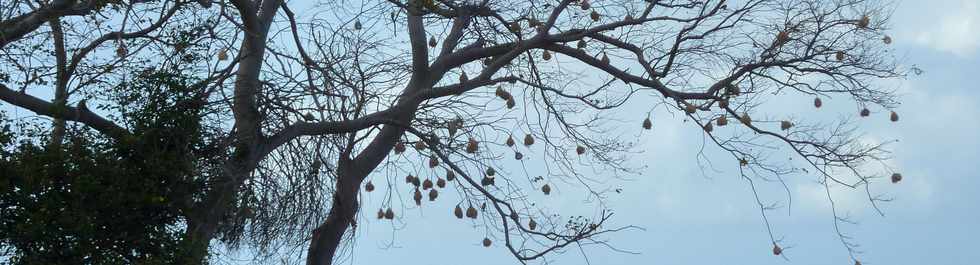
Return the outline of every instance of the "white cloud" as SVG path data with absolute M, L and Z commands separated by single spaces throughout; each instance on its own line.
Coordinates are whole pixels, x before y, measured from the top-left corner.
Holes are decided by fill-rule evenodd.
M 918 25 L 909 35 L 915 43 L 927 46 L 933 49 L 951 53 L 957 56 L 964 57 L 972 56 L 980 45 L 980 33 L 980 10 L 976 1 L 972 0 L 963 0 L 950 5 L 939 5 L 939 8 L 931 9 L 918 9 L 915 19 Z

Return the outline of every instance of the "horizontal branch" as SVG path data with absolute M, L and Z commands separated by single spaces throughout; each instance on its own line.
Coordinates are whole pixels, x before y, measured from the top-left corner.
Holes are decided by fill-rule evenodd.
M 33 96 L 10 89 L 6 85 L 0 84 L 0 100 L 31 111 L 39 115 L 82 123 L 114 139 L 119 139 L 130 134 L 129 131 L 102 117 L 92 112 L 81 102 L 78 107 L 70 107 L 68 106 L 60 107 L 53 103 L 38 98 Z

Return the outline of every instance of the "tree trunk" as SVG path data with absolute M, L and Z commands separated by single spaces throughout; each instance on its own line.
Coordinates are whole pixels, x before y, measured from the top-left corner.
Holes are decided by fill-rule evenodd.
M 307 256 L 307 265 L 327 265 L 331 264 L 338 248 L 342 243 L 345 232 L 352 227 L 356 228 L 356 214 L 359 209 L 357 196 L 360 184 L 367 175 L 361 170 L 352 170 L 351 160 L 347 159 L 346 161 L 341 161 L 338 166 L 338 180 L 335 185 L 332 206 L 326 221 L 314 229 Z M 371 169 L 366 171 L 370 173 Z

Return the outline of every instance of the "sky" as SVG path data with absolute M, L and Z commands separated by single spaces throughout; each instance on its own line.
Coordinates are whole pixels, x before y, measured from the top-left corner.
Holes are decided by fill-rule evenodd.
M 882 181 L 873 186 L 878 192 L 894 199 L 882 205 L 884 216 L 877 215 L 860 192 L 835 192 L 840 211 L 859 223 L 840 227 L 859 247 L 862 264 L 975 264 L 980 255 L 973 247 L 980 236 L 980 165 L 980 141 L 976 132 L 980 127 L 980 95 L 975 78 L 980 69 L 980 0 L 898 1 L 892 20 L 895 52 L 905 64 L 920 67 L 924 73 L 884 85 L 897 89 L 902 104 L 897 109 L 902 119 L 897 123 L 887 122 L 887 112 L 877 112 L 860 126 L 866 138 L 873 141 L 898 140 L 890 146 L 893 158 L 887 163 L 902 172 L 905 179 L 897 185 Z M 646 151 L 631 158 L 645 167 L 642 173 L 623 181 L 624 193 L 609 198 L 609 205 L 615 212 L 613 225 L 633 225 L 643 228 L 604 237 L 621 252 L 599 246 L 573 247 L 548 259 L 553 264 L 853 264 L 835 233 L 832 218 L 823 188 L 812 176 L 788 180 L 793 201 L 791 211 L 784 208 L 768 213 L 776 236 L 786 250 L 785 258 L 772 255 L 772 245 L 748 185 L 734 174 L 735 167 L 718 166 L 721 171 L 702 174 L 696 158 L 703 139 L 690 124 L 662 114 L 651 132 L 631 131 L 626 134 L 641 135 L 638 149 Z M 342 264 L 518 264 L 505 247 L 496 244 L 486 249 L 479 243 L 486 234 L 476 223 L 460 221 L 451 216 L 453 198 L 408 210 L 397 223 L 377 221 L 372 216 L 381 199 L 366 197 L 354 247 Z M 557 185 L 556 196 L 539 196 L 534 199 L 550 208 L 588 211 L 579 192 L 572 187 Z M 763 200 L 787 202 L 781 186 L 761 185 Z M 784 103 L 789 112 L 805 114 L 813 109 L 807 104 Z
M 858 243 L 862 264 L 886 264 L 975 264 L 980 255 L 973 247 L 980 236 L 980 164 L 980 133 L 980 91 L 975 80 L 980 70 L 980 0 L 941 0 L 927 1 L 899 0 L 891 21 L 894 51 L 906 65 L 913 65 L 923 70 L 922 74 L 881 85 L 896 89 L 902 103 L 897 109 L 902 118 L 898 123 L 887 122 L 887 112 L 875 112 L 870 119 L 860 121 L 863 139 L 870 141 L 898 140 L 889 146 L 894 153 L 889 165 L 901 171 L 905 179 L 900 183 L 876 182 L 875 191 L 895 199 L 882 205 L 884 216 L 878 215 L 868 204 L 864 193 L 834 190 L 839 210 L 859 223 L 840 227 Z M 665 113 L 654 113 L 656 123 L 651 131 L 641 131 L 638 125 L 624 133 L 625 137 L 638 137 L 638 150 L 644 150 L 630 159 L 643 168 L 640 173 L 618 181 L 624 192 L 607 198 L 608 207 L 615 211 L 611 226 L 633 225 L 639 228 L 603 237 L 619 251 L 600 246 L 572 247 L 547 259 L 551 264 L 792 264 L 796 265 L 853 264 L 835 232 L 825 192 L 815 177 L 795 176 L 787 181 L 793 204 L 789 204 L 782 186 L 769 183 L 760 184 L 762 199 L 788 206 L 767 213 L 775 235 L 785 249 L 783 257 L 773 256 L 769 236 L 749 186 L 734 173 L 738 166 L 716 165 L 717 171 L 703 173 L 696 157 L 704 139 L 699 129 Z M 406 209 L 395 222 L 376 220 L 373 216 L 382 199 L 365 195 L 356 240 L 341 264 L 517 264 L 513 256 L 497 241 L 487 249 L 479 243 L 487 234 L 481 224 L 458 220 L 450 214 L 457 195 L 446 193 L 436 202 Z M 595 214 L 580 189 L 558 183 L 552 196 L 532 195 L 532 200 L 564 214 Z M 774 102 L 791 115 L 802 116 L 814 111 L 808 103 Z M 716 151 L 708 151 L 712 162 L 728 162 Z M 542 165 L 528 162 L 523 166 L 533 168 Z

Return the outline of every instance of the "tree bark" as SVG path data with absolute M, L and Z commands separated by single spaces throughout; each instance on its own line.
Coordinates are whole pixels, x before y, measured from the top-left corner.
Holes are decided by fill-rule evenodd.
M 335 185 L 335 190 L 331 209 L 327 218 L 321 225 L 314 229 L 307 256 L 307 265 L 313 265 L 332 264 L 333 258 L 342 242 L 344 233 L 353 226 L 356 230 L 356 215 L 359 209 L 359 203 L 357 197 L 361 181 L 367 176 L 353 169 L 352 161 L 343 157 L 338 165 L 338 180 Z

